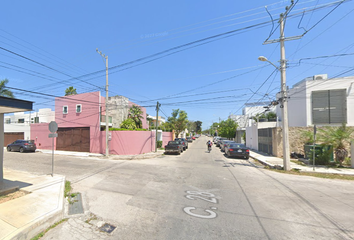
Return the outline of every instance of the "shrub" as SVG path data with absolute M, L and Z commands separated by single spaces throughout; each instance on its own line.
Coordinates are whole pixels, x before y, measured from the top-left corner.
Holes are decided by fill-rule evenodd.
M 135 129 L 137 128 L 136 124 L 133 119 L 129 118 L 125 120 L 121 123 L 120 128 L 125 129 Z
M 325 146 L 322 148 L 322 152 L 321 150 L 316 151 L 315 154 L 316 155 L 315 162 L 316 165 L 329 165 L 331 159 L 331 155 L 333 155 L 333 147 L 331 146 Z M 311 153 L 309 157 L 310 162 L 308 163 L 313 164 L 313 160 L 312 162 L 313 156 L 313 149 L 310 149 Z
M 162 146 L 162 141 L 157 141 L 157 148 L 161 148 Z
M 139 128 L 133 129 L 119 128 L 109 128 L 109 131 L 150 131 L 147 129 L 143 129 Z

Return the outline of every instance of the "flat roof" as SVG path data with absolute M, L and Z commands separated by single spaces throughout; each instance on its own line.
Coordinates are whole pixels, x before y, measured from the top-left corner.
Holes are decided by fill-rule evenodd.
M 11 98 L 0 96 L 0 113 L 8 113 L 19 112 L 32 111 L 33 103 L 34 102 L 29 101 L 12 98 Z

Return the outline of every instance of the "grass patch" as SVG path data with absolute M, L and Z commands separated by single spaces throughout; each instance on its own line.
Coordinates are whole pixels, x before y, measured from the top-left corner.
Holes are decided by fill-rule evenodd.
M 77 193 L 71 193 L 72 189 L 70 180 L 65 182 L 64 197 L 67 198 L 69 203 L 72 204 L 75 202 L 77 202 L 77 200 L 72 201 L 72 198 L 74 198 L 79 194 Z
M 71 182 L 70 181 L 66 181 L 65 183 L 64 196 L 64 197 L 68 197 L 69 196 L 72 189 L 71 184 Z
M 63 219 L 60 221 L 52 225 L 45 230 L 35 236 L 36 237 L 31 238 L 31 240 L 37 240 L 43 237 L 49 230 L 54 228 L 60 224 L 68 220 L 68 218 L 64 218 L 66 219 Z
M 292 162 L 302 166 L 307 166 L 304 162 L 297 160 L 289 160 Z
M 354 180 L 354 176 L 352 175 L 334 174 L 323 173 L 309 172 L 302 172 L 298 170 L 300 169 L 293 169 L 289 171 L 288 171 L 273 169 L 268 168 L 269 170 L 281 173 L 292 174 L 294 175 L 309 176 L 321 178 L 331 179 L 350 180 Z

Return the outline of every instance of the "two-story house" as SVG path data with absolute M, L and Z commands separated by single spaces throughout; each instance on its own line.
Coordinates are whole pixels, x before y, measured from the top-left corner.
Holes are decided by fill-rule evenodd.
M 106 99 L 98 92 L 92 92 L 55 98 L 55 120 L 58 125 L 58 136 L 55 140 L 55 149 L 60 150 L 86 152 L 99 153 L 104 153 L 106 146 L 105 140 L 106 134 Z M 114 97 L 107 103 L 108 109 L 109 128 L 114 127 L 119 128 L 119 122 L 127 118 L 129 107 L 136 104 L 129 102 L 120 106 L 112 101 Z M 31 137 L 36 140 L 37 146 L 44 149 L 51 149 L 51 141 L 48 141 L 48 136 L 49 132 L 48 128 L 48 124 L 33 124 L 31 127 Z M 141 107 L 143 114 L 143 127 L 147 129 L 146 118 L 146 109 Z M 119 115 L 120 120 L 118 122 L 113 119 Z M 126 115 L 121 117 L 120 114 Z
M 307 78 L 295 84 L 288 92 L 288 111 L 289 127 L 307 127 L 315 125 L 329 125 L 333 126 L 345 123 L 349 126 L 354 126 L 354 108 L 349 106 L 354 106 L 354 76 L 341 78 L 329 79 L 326 73 Z M 277 115 L 281 120 L 282 116 L 279 104 L 277 107 Z
M 30 128 L 30 124 L 43 123 L 49 123 L 50 121 L 54 121 L 55 117 L 55 112 L 48 108 L 40 109 L 39 108 L 38 112 L 18 112 L 8 115 L 4 116 L 4 133 L 5 131 L 4 138 L 4 144 L 6 145 L 18 139 L 24 139 L 28 140 L 31 139 Z

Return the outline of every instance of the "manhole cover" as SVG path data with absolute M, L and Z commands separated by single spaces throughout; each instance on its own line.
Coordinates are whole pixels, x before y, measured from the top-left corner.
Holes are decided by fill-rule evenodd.
M 99 228 L 100 230 L 105 232 L 110 233 L 114 230 L 115 230 L 116 227 L 113 226 L 109 224 L 105 223 L 102 227 Z

